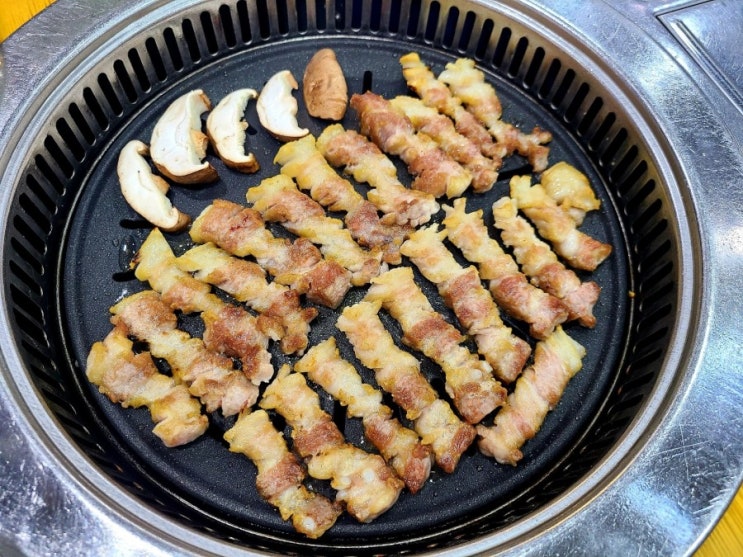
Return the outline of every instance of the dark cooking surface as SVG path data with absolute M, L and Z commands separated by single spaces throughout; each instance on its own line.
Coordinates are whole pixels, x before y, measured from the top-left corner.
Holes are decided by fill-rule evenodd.
M 331 40 L 290 40 L 245 51 L 214 62 L 177 81 L 164 92 L 142 100 L 140 108 L 121 124 L 114 139 L 102 149 L 98 163 L 81 181 L 84 185 L 69 224 L 62 256 L 60 329 L 84 400 L 124 462 L 143 471 L 155 488 L 183 499 L 196 515 L 203 513 L 233 531 L 253 531 L 302 541 L 269 505 L 260 500 L 256 492 L 254 466 L 243 456 L 229 453 L 221 435 L 233 421 L 214 414 L 208 434 L 184 447 L 167 450 L 151 432 L 152 424 L 147 410 L 122 409 L 97 393 L 84 377 L 84 362 L 91 344 L 102 339 L 110 329 L 108 308 L 125 295 L 144 288 L 127 269 L 130 258 L 150 230 L 126 204 L 119 192 L 115 169 L 119 149 L 130 139 L 148 140 L 155 121 L 173 99 L 194 88 L 203 88 L 214 104 L 227 93 L 242 86 L 260 89 L 267 78 L 280 69 L 290 69 L 300 81 L 307 59 L 322 46 L 332 46 L 346 74 L 351 93 L 368 88 L 389 98 L 407 92 L 397 58 L 406 52 L 416 49 L 437 74 L 454 56 L 431 49 L 384 39 L 367 40 L 335 37 Z M 615 246 L 614 253 L 595 273 L 581 276 L 597 281 L 603 290 L 595 311 L 599 323 L 593 331 L 571 324 L 565 330 L 588 349 L 583 368 L 570 384 L 560 405 L 550 413 L 537 437 L 525 446 L 523 461 L 515 468 L 502 466 L 476 452 L 474 444 L 451 477 L 435 469 L 420 495 L 403 494 L 395 507 L 371 524 L 361 525 L 344 515 L 318 544 L 350 541 L 383 545 L 401 539 L 441 535 L 443 531 L 483 517 L 529 491 L 574 448 L 596 416 L 616 376 L 627 338 L 630 281 L 624 232 L 609 190 L 578 142 L 546 109 L 509 83 L 489 73 L 504 106 L 504 119 L 528 131 L 536 124 L 554 133 L 549 162 L 566 160 L 588 174 L 602 202 L 602 210 L 590 215 L 581 229 Z M 271 160 L 280 144 L 260 128 L 252 101 L 247 114 L 251 127 L 247 144 L 261 162 L 261 172 L 247 176 L 225 168 L 212 154 L 208 157 L 219 170 L 220 180 L 212 186 L 171 186 L 173 204 L 194 217 L 215 198 L 224 198 L 245 204 L 245 189 L 278 172 Z M 469 194 L 468 211 L 483 207 L 489 224 L 489 204 L 508 192 L 508 175 L 524 170 L 524 161 L 518 155 L 508 159 L 494 190 L 484 195 Z M 310 337 L 313 343 L 336 334 L 343 356 L 354 359 L 347 342 L 332 326 L 337 314 L 321 307 Z M 323 127 L 300 107 L 299 123 L 318 135 Z M 167 236 L 177 255 L 190 245 L 187 233 Z M 363 443 L 359 423 L 346 419 L 346 433 L 354 442 Z M 187 316 L 182 323 L 193 332 L 199 332 L 199 319 Z M 363 297 L 363 289 L 352 289 L 345 302 L 352 303 Z M 427 287 L 436 308 L 450 315 L 431 288 Z M 354 113 L 350 108 L 343 124 L 356 128 Z M 273 349 L 274 363 L 292 361 Z M 424 362 L 424 371 L 432 377 L 441 373 Z M 524 326 L 508 321 L 525 338 Z M 321 482 L 309 482 L 318 489 L 327 490 Z M 330 410 L 333 404 L 327 395 L 322 398 Z

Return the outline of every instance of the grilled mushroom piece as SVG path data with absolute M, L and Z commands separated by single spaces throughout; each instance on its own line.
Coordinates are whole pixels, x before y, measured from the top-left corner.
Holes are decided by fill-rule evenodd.
M 296 80 L 289 70 L 282 70 L 273 75 L 265 84 L 257 100 L 257 112 L 261 123 L 264 128 L 278 139 L 282 141 L 288 141 L 300 138 L 308 134 L 309 130 L 298 125 L 296 117 L 298 110 L 297 100 L 292 95 L 292 90 L 299 88 Z
M 306 67 L 303 79 L 303 96 L 308 113 L 315 117 L 335 121 L 339 121 L 344 117 L 348 103 L 348 90 L 344 74 L 333 50 L 325 47 L 314 54 Z
M 246 131 L 249 126 L 243 117 L 246 106 L 251 99 L 257 98 L 258 94 L 254 89 L 244 88 L 236 90 L 225 96 L 209 114 L 206 124 L 207 135 L 215 151 L 222 161 L 229 167 L 245 173 L 252 173 L 258 171 L 260 167 L 254 153 L 245 153 L 245 145 Z

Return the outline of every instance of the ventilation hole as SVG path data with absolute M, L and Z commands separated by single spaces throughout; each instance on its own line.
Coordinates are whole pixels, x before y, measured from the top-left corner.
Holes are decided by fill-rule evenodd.
M 13 224 L 16 230 L 33 248 L 38 254 L 44 254 L 46 247 L 45 241 L 39 236 L 36 231 L 31 228 L 27 222 L 18 215 L 14 218 Z
M 270 20 L 268 8 L 265 0 L 258 0 L 256 3 L 258 18 L 259 31 L 261 38 L 266 39 L 270 37 L 271 33 L 270 24 Z
M 652 268 L 658 261 L 663 259 L 671 250 L 671 245 L 669 239 L 663 242 L 656 248 L 652 250 L 647 250 L 647 247 L 644 243 L 645 250 L 639 262 L 639 265 Z
M 673 268 L 673 263 L 669 261 L 662 265 L 658 268 L 648 272 L 644 273 L 645 276 L 643 284 L 652 285 L 659 284 L 662 280 L 671 275 Z M 661 222 L 666 223 L 666 220 Z M 642 287 L 642 283 L 640 286 Z
M 578 112 L 589 92 L 589 88 L 586 83 L 582 83 L 579 87 L 568 107 L 565 112 L 565 116 L 566 121 L 573 122 L 577 117 Z
M 362 93 L 372 90 L 373 74 L 371 71 L 368 70 L 364 72 L 362 82 Z
M 305 0 L 295 0 L 296 19 L 297 29 L 300 33 L 305 33 L 308 29 L 308 20 L 307 5 Z
M 220 26 L 224 35 L 225 43 L 228 48 L 234 48 L 237 44 L 237 39 L 230 9 L 228 5 L 221 5 L 218 11 L 220 22 Z
M 39 339 L 44 338 L 44 332 L 37 322 L 33 321 L 24 313 L 16 309 L 13 313 L 15 321 L 15 323 L 20 331 L 29 337 L 35 339 Z M 21 296 L 17 291 L 13 292 L 14 289 L 11 286 L 11 297 L 17 307 L 19 305 L 16 296 Z
M 629 167 L 635 162 L 638 156 L 638 151 L 637 147 L 633 145 L 627 151 L 618 162 L 617 161 L 608 176 L 613 183 L 619 181 L 628 171 Z
M 49 165 L 44 157 L 38 154 L 35 158 L 35 162 L 42 175 L 57 193 L 61 195 L 64 191 L 64 187 L 58 176 Z
M 73 156 L 78 162 L 83 160 L 85 155 L 85 149 L 81 144 L 68 124 L 63 118 L 57 119 L 56 126 L 55 126 L 61 138 Z
M 211 15 L 209 12 L 205 11 L 200 14 L 200 20 L 203 36 L 206 42 L 207 51 L 211 54 L 216 54 L 219 50 L 219 46 Z
M 494 23 L 491 19 L 487 19 L 484 23 L 479 37 L 477 46 L 475 50 L 475 58 L 479 60 L 483 59 L 486 53 L 490 43 L 490 41 L 494 27 Z
M 12 275 L 13 275 L 25 286 L 34 292 L 35 294 L 40 296 L 42 294 L 42 290 L 38 283 L 22 268 L 18 264 L 16 261 L 11 260 L 9 263 L 9 267 Z M 30 305 L 34 303 L 29 300 Z
M 530 64 L 524 77 L 523 83 L 525 87 L 531 89 L 534 85 L 545 56 L 545 52 L 543 48 L 537 47 L 535 51 Z
M 402 2 L 392 2 L 389 9 L 388 24 L 388 29 L 391 33 L 396 34 L 399 32 L 400 28 Z
M 655 189 L 655 184 L 653 180 L 650 180 L 643 185 L 632 197 L 627 204 L 627 209 L 630 214 L 637 212 L 646 199 L 652 194 Z M 639 230 L 645 223 L 641 223 L 639 217 L 632 221 Z M 657 203 L 661 203 L 658 199 Z M 656 210 L 660 208 L 657 206 Z
M 188 19 L 184 19 L 182 25 L 183 37 L 187 46 L 191 61 L 195 63 L 201 59 L 201 54 L 199 49 L 198 42 L 192 22 Z
M 550 95 L 561 69 L 561 62 L 554 58 L 549 67 L 538 93 L 539 99 L 547 99 Z
M 507 72 L 510 77 L 514 77 L 518 75 L 520 71 L 528 45 L 528 40 L 523 36 L 517 43 Z
M 144 92 L 149 91 L 151 84 L 148 75 L 137 50 L 133 48 L 128 51 L 128 58 L 135 76 L 137 78 L 140 90 Z
M 602 165 L 608 165 L 615 153 L 617 153 L 622 149 L 628 138 L 628 132 L 622 127 L 617 133 L 607 148 L 606 151 L 599 156 L 599 163 Z
M 21 261 L 22 260 L 26 265 L 31 266 L 33 271 L 38 275 L 43 274 L 43 264 L 16 238 L 11 238 L 11 245 L 12 249 Z
M 442 41 L 443 45 L 448 48 L 452 46 L 454 41 L 454 37 L 457 29 L 457 25 L 459 18 L 459 9 L 455 7 L 451 7 L 447 15 L 446 24 L 444 29 L 444 33 Z M 436 5 L 440 12 L 440 6 L 436 1 L 431 5 Z
M 564 77 L 551 101 L 551 105 L 553 109 L 557 109 L 561 105 L 574 81 L 576 74 L 572 69 L 568 69 L 566 72 Z
M 57 164 L 64 177 L 71 178 L 73 173 L 73 168 L 69 161 L 65 156 L 58 144 L 51 136 L 47 136 L 44 142 L 44 146 Z
M 276 0 L 275 4 L 276 12 L 276 19 L 278 23 L 278 30 L 280 34 L 285 35 L 289 32 L 289 21 L 288 8 L 285 0 Z
M 361 1 L 353 1 L 351 9 L 351 28 L 355 30 L 361 29 L 363 22 L 363 11 L 362 9 L 364 5 Z
M 41 231 L 48 232 L 51 228 L 51 224 L 49 218 L 41 211 L 36 203 L 29 198 L 27 194 L 24 193 L 19 196 L 18 200 L 20 207 L 29 218 L 31 218 Z
M 252 39 L 252 33 L 250 25 L 250 21 L 247 4 L 244 0 L 242 0 L 237 3 L 237 11 L 240 28 L 241 39 L 243 43 L 249 43 Z
M 137 99 L 138 95 L 127 69 L 121 60 L 116 60 L 113 65 L 114 72 L 118 78 L 119 83 L 120 83 L 125 94 L 130 103 L 134 103 Z
M 648 284 L 652 285 L 652 289 L 644 293 L 649 299 L 658 299 L 665 298 L 671 295 L 675 289 L 675 282 L 669 282 L 663 283 L 659 282 L 655 283 L 648 282 Z
M 506 54 L 512 33 L 510 28 L 506 27 L 502 29 L 493 55 L 492 62 L 494 66 L 499 67 L 502 65 Z
M 161 82 L 165 80 L 168 74 L 157 44 L 155 40 L 151 37 L 146 40 L 145 45 L 146 50 L 157 80 Z
M 412 0 L 409 7 L 408 20 L 407 30 L 406 32 L 407 36 L 412 38 L 417 36 L 418 29 L 420 21 L 421 4 L 421 0 Z
M 466 52 L 473 35 L 474 26 L 476 21 L 476 17 L 475 13 L 470 11 L 466 15 L 463 24 L 462 23 L 460 38 L 458 42 L 458 50 L 461 52 Z
M 98 77 L 98 84 L 107 102 L 112 113 L 120 117 L 123 113 L 123 108 L 119 100 L 107 75 L 101 72 Z
M 437 30 L 440 12 L 440 4 L 437 2 L 432 2 L 429 7 L 428 17 L 424 33 L 424 40 L 430 43 L 436 39 L 437 34 Z
M 381 28 L 382 7 L 382 0 L 372 0 L 371 5 L 371 10 L 369 20 L 369 29 L 374 32 L 378 32 Z
M 109 122 L 107 117 L 92 90 L 86 87 L 83 92 L 83 97 L 88 108 L 89 108 L 101 130 L 107 129 Z
M 647 242 L 651 242 L 663 238 L 668 227 L 668 220 L 662 219 L 656 222 L 651 230 L 644 234 Z
M 167 48 L 174 70 L 179 71 L 183 69 L 184 65 L 179 46 L 179 41 L 176 37 L 174 31 L 170 28 L 166 28 L 163 33 Z
M 337 0 L 334 3 L 335 7 L 334 14 L 335 29 L 341 30 L 345 29 L 346 24 L 345 1 L 343 0 Z
M 91 146 L 95 141 L 95 135 L 88 124 L 77 104 L 71 103 L 69 107 L 69 114 L 71 119 L 75 124 L 78 130 L 86 142 Z
M 326 6 L 324 0 L 315 0 L 315 7 L 316 29 L 319 30 L 325 30 L 327 27 L 327 16 L 325 8 Z
M 616 121 L 616 115 L 612 112 L 606 116 L 598 127 L 593 133 L 588 142 L 589 149 L 596 151 L 600 145 L 608 136 L 611 129 Z M 596 118 L 603 107 L 603 101 L 600 97 L 594 100 L 595 110 L 591 107 L 585 117 L 581 127 L 582 133 L 588 133 L 590 125 Z M 616 153 L 616 151 L 610 155 L 613 158 Z M 589 117 L 591 122 L 586 123 Z M 608 153 L 601 153 L 605 155 Z

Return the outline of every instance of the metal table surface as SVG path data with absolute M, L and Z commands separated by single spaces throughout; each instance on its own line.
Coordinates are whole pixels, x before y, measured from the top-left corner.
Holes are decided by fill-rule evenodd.
M 677 381 L 676 394 L 648 434 L 627 436 L 621 443 L 642 448 L 610 486 L 579 501 L 564 501 L 571 518 L 552 524 L 524 545 L 517 525 L 510 534 L 513 543 L 507 553 L 531 555 L 680 555 L 692 553 L 713 527 L 736 492 L 743 476 L 743 361 L 740 354 L 743 276 L 743 49 L 743 3 L 734 1 L 684 2 L 629 1 L 566 3 L 548 0 L 536 3 L 566 26 L 594 40 L 590 47 L 601 50 L 608 63 L 620 68 L 630 84 L 652 103 L 688 181 L 691 202 L 701 231 L 703 285 L 724 284 L 725 289 L 703 288 L 693 306 L 704 342 L 686 358 L 687 370 Z M 3 345 L 0 373 L 0 546 L 1 555 L 187 555 L 191 533 L 174 526 L 171 538 L 153 535 L 146 527 L 148 516 L 135 517 L 109 505 L 100 495 L 106 480 L 78 458 L 71 442 L 57 429 L 43 403 L 28 404 L 33 385 L 10 375 L 7 370 L 15 365 L 12 346 Z M 9 133 L 15 121 L 26 111 L 38 108 L 40 100 L 27 93 L 55 78 L 55 70 L 90 41 L 93 30 L 99 37 L 131 16 L 142 5 L 164 3 L 150 0 L 59 0 L 0 46 L 0 169 L 6 166 L 20 137 Z M 606 13 L 621 14 L 622 28 L 608 28 L 601 20 Z M 218 554 L 235 554 L 235 548 L 216 541 L 206 549 Z M 466 553 L 488 552 L 486 545 L 468 544 Z M 71 462 L 79 466 L 59 466 L 58 462 Z

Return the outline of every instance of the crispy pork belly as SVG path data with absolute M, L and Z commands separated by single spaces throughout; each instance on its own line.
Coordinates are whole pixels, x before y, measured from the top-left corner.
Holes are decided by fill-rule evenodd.
M 298 292 L 276 282 L 267 282 L 264 269 L 255 263 L 231 255 L 211 243 L 207 243 L 193 247 L 177 258 L 176 263 L 181 270 L 192 273 L 195 278 L 218 288 L 260 313 L 257 322 L 262 331 L 276 340 L 280 340 L 281 349 L 286 354 L 302 354 L 307 346 L 310 323 L 317 315 L 316 308 L 305 308 L 301 306 Z
M 281 172 L 294 179 L 301 190 L 309 190 L 311 197 L 330 211 L 346 213 L 344 221 L 352 237 L 363 247 L 381 249 L 384 261 L 391 264 L 400 264 L 399 247 L 411 227 L 398 225 L 393 221 L 380 219 L 376 206 L 358 193 L 351 183 L 337 174 L 317 148 L 315 138 L 310 134 L 301 139 L 284 144 L 278 151 L 274 161 L 282 166 Z
M 511 255 L 507 254 L 496 240 L 491 238 L 482 216 L 482 210 L 466 213 L 466 199 L 456 199 L 452 207 L 444 206 L 446 216 L 443 223 L 447 231 L 447 239 L 460 249 L 467 260 L 477 264 L 481 278 L 487 281 L 490 292 L 497 304 L 510 315 L 529 324 L 531 335 L 538 339 L 543 339 L 550 335 L 556 326 L 566 321 L 568 312 L 563 303 L 557 298 L 532 285 L 521 271 Z
M 481 153 L 494 161 L 496 168 L 500 168 L 502 163 L 503 149 L 494 142 L 492 137 L 486 128 L 479 122 L 475 116 L 464 108 L 460 99 L 454 96 L 447 86 L 436 78 L 433 72 L 420 59 L 419 55 L 413 52 L 400 57 L 404 77 L 409 88 L 417 94 L 426 105 L 449 117 L 454 121 L 456 130 L 480 148 Z
M 382 392 L 364 382 L 354 366 L 340 356 L 334 337 L 330 338 L 312 347 L 294 366 L 295 371 L 305 373 L 312 381 L 320 386 L 346 407 L 349 417 L 361 418 L 366 436 L 403 481 L 411 493 L 418 493 L 430 474 L 431 464 L 431 448 L 427 445 L 423 445 L 415 432 L 405 427 L 394 417 L 391 409 L 382 403 Z
M 558 327 L 547 339 L 538 342 L 535 351 L 534 362 L 517 381 L 513 392 L 509 395 L 507 404 L 496 414 L 493 427 L 478 426 L 477 430 L 480 437 L 479 446 L 483 453 L 496 459 L 499 463 L 515 465 L 522 459 L 521 447 L 538 432 L 548 412 L 553 409 L 560 399 L 569 381 L 581 368 L 586 349 L 562 331 L 562 327 Z
M 390 100 L 392 107 L 408 118 L 418 132 L 424 133 L 434 139 L 443 151 L 470 171 L 472 175 L 472 187 L 474 192 L 482 192 L 489 191 L 497 180 L 500 164 L 496 165 L 495 161 L 484 156 L 477 145 L 456 130 L 454 124 L 450 118 L 440 113 L 437 109 L 427 106 L 422 100 L 408 96 L 401 95 Z
M 393 109 L 388 100 L 371 92 L 355 94 L 351 97 L 350 105 L 359 115 L 361 133 L 367 136 L 385 153 L 398 156 L 405 162 L 409 171 L 415 178 L 412 184 L 412 188 L 432 194 L 436 198 L 446 195 L 451 198 L 460 196 L 472 183 L 472 174 L 441 150 L 436 142 L 424 134 L 417 134 L 410 120 Z
M 113 328 L 103 341 L 94 343 L 87 358 L 86 371 L 87 378 L 98 387 L 100 392 L 108 397 L 112 402 L 120 404 L 124 407 L 147 407 L 155 424 L 153 432 L 168 448 L 189 443 L 203 434 L 208 426 L 208 418 L 202 414 L 200 402 L 192 397 L 185 385 L 176 383 L 173 378 L 163 374 L 158 370 L 149 352 L 133 353 L 133 341 L 128 339 L 124 328 L 119 326 Z
M 233 427 L 225 432 L 224 438 L 229 444 L 229 451 L 246 455 L 257 467 L 256 485 L 259 493 L 265 500 L 278 509 L 283 520 L 291 520 L 294 529 L 312 539 L 318 538 L 334 525 L 342 510 L 339 504 L 307 489 L 303 483 L 306 476 L 305 470 L 294 454 L 289 451 L 281 433 L 275 429 L 267 413 L 260 409 L 253 412 L 241 412 Z
M 306 294 L 309 300 L 333 308 L 340 304 L 350 287 L 350 273 L 336 262 L 324 260 L 318 248 L 302 237 L 292 242 L 284 238 L 276 238 L 266 227 L 259 213 L 252 209 L 224 200 L 216 200 L 205 209 L 193 223 L 190 232 L 191 238 L 197 243 L 211 242 L 234 255 L 242 257 L 250 255 L 279 283 L 290 286 L 301 294 Z
M 259 185 L 248 189 L 246 199 L 266 221 L 279 223 L 289 231 L 316 244 L 325 258 L 336 262 L 351 273 L 351 284 L 358 286 L 368 284 L 372 277 L 376 276 L 387 267 L 382 261 L 382 252 L 378 250 L 367 251 L 361 248 L 353 239 L 348 229 L 344 228 L 341 220 L 327 216 L 323 207 L 298 189 L 294 181 L 288 176 L 281 174 L 263 180 Z
M 438 80 L 446 84 L 455 96 L 459 98 L 465 106 L 488 130 L 496 139 L 498 145 L 504 148 L 503 157 L 516 152 L 527 158 L 535 171 L 540 172 L 547 167 L 549 150 L 544 144 L 552 140 L 552 134 L 535 126 L 531 133 L 525 134 L 511 124 L 502 121 L 502 107 L 495 90 L 485 79 L 483 72 L 476 68 L 474 60 L 466 58 L 461 58 L 446 65 L 446 69 L 438 75 Z
M 361 522 L 369 522 L 388 510 L 397 500 L 404 484 L 379 454 L 368 453 L 357 447 L 346 442 L 341 432 L 328 414 L 322 410 L 317 393 L 309 387 L 303 374 L 291 372 L 288 366 L 283 366 L 275 378 L 268 386 L 260 403 L 261 408 L 276 411 L 284 417 L 291 428 L 294 448 L 306 461 L 309 473 L 312 477 L 329 480 L 336 491 L 336 499 L 345 504 L 348 513 Z
M 177 329 L 177 317 L 169 305 L 165 303 L 157 292 L 148 290 L 126 297 L 111 308 L 112 322 L 116 327 L 121 327 L 125 333 L 147 343 L 152 356 L 164 359 L 169 365 L 175 382 L 187 385 L 190 393 L 199 398 L 209 413 L 220 409 L 225 416 L 233 415 L 254 404 L 258 397 L 258 388 L 248 380 L 243 373 L 235 369 L 231 359 L 208 350 L 201 339 L 192 337 L 188 333 Z
M 512 330 L 502 322 L 498 308 L 489 292 L 483 287 L 480 277 L 475 267 L 462 268 L 442 241 L 446 236 L 446 230 L 438 231 L 436 224 L 420 229 L 411 234 L 401 248 L 402 253 L 412 261 L 426 278 L 435 284 L 448 307 L 452 308 L 459 321 L 469 335 L 473 337 L 480 353 L 492 367 L 496 375 L 500 380 L 508 383 L 513 382 L 520 373 L 531 352 L 531 348 L 527 342 L 512 333 Z
M 404 343 L 421 352 L 441 366 L 446 378 L 445 387 L 461 416 L 470 424 L 478 423 L 505 401 L 505 389 L 492 375 L 492 367 L 462 345 L 464 339 L 460 332 L 433 309 L 425 295 L 414 281 L 412 269 L 408 267 L 400 267 L 374 278 L 365 299 L 371 301 L 378 301 L 402 326 Z
M 576 223 L 570 215 L 562 209 L 540 184 L 531 185 L 531 176 L 514 176 L 510 182 L 510 193 L 519 210 L 523 212 L 535 226 L 540 235 L 550 242 L 555 252 L 569 263 L 573 268 L 590 271 L 595 270 L 610 254 L 613 246 L 601 242 L 577 229 Z
M 568 213 L 579 227 L 582 223 L 587 212 L 599 209 L 601 205 L 586 175 L 563 160 L 546 169 L 541 175 L 540 182 L 548 194 L 562 209 Z
M 462 455 L 474 440 L 475 429 L 458 418 L 446 401 L 440 399 L 421 372 L 418 360 L 409 353 L 398 347 L 378 316 L 380 302 L 362 301 L 354 305 L 346 307 L 337 321 L 337 327 L 343 331 L 353 346 L 355 354 L 362 364 L 375 372 L 375 379 L 382 389 L 391 394 L 396 404 L 406 412 L 406 417 L 413 421 L 415 431 L 421 436 L 423 443 L 431 446 L 437 466 L 449 473 L 454 471 Z
M 268 346 L 268 338 L 260 329 L 255 317 L 244 309 L 225 302 L 211 292 L 210 286 L 196 279 L 178 267 L 174 253 L 162 233 L 156 227 L 149 235 L 135 256 L 135 275 L 139 280 L 148 282 L 151 287 L 162 295 L 162 299 L 172 307 L 186 313 L 200 312 L 206 327 L 203 336 L 204 345 L 209 349 L 241 360 L 243 373 L 254 383 L 258 384 L 270 380 L 274 373 Z
M 433 195 L 421 191 L 408 189 L 398 180 L 396 167 L 388 157 L 372 142 L 362 135 L 353 130 L 346 130 L 338 123 L 326 128 L 318 138 L 316 145 L 319 151 L 332 166 L 344 168 L 345 172 L 351 174 L 357 182 L 368 184 L 372 188 L 366 196 L 385 216 L 385 221 L 389 219 L 397 225 L 414 227 L 429 221 L 432 215 L 436 214 L 440 208 Z
M 523 271 L 535 285 L 561 300 L 567 309 L 569 320 L 577 320 L 586 327 L 595 327 L 596 320 L 593 314 L 593 308 L 600 294 L 600 287 L 594 281 L 582 282 L 576 274 L 561 263 L 548 244 L 539 239 L 531 225 L 517 213 L 516 203 L 510 197 L 504 197 L 493 204 L 493 214 L 495 226 L 501 231 L 501 238 L 506 245 L 510 246 Z

